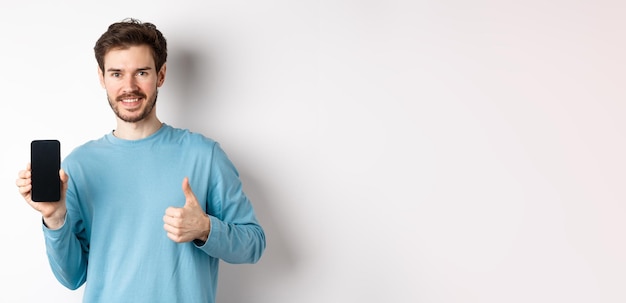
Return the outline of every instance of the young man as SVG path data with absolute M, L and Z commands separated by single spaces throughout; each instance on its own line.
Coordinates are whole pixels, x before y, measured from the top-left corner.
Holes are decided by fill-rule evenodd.
M 18 173 L 17 186 L 27 203 L 42 214 L 47 253 L 52 271 L 60 283 L 70 289 L 76 289 L 85 283 L 84 302 L 215 302 L 219 259 L 232 263 L 257 263 L 265 249 L 265 234 L 256 217 L 252 205 L 244 193 L 237 171 L 218 143 L 202 135 L 173 127 L 160 121 L 155 113 L 158 90 L 165 81 L 167 50 L 165 37 L 153 24 L 130 19 L 110 25 L 94 46 L 100 81 L 117 121 L 116 128 L 99 139 L 90 141 L 76 148 L 64 159 L 60 170 L 62 193 L 60 202 L 32 202 L 30 164 Z

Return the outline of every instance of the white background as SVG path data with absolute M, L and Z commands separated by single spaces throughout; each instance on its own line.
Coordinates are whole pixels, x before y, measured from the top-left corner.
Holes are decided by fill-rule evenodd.
M 433 1 L 138 1 L 4 1 L 0 6 L 0 104 L 2 143 L 0 195 L 2 203 L 0 269 L 0 302 L 80 302 L 82 290 L 65 290 L 52 276 L 45 253 L 39 215 L 23 202 L 15 187 L 16 174 L 29 160 L 29 141 L 39 138 L 61 139 L 64 155 L 86 140 L 98 138 L 113 129 L 116 123 L 97 79 L 93 45 L 109 24 L 129 16 L 156 23 L 169 42 L 168 74 L 158 101 L 158 114 L 165 123 L 197 131 L 218 140 L 235 163 L 267 235 L 267 250 L 258 265 L 222 265 L 217 301 L 239 303 L 358 302 L 625 302 L 626 154 L 625 132 L 626 4 L 620 0 L 544 1 Z

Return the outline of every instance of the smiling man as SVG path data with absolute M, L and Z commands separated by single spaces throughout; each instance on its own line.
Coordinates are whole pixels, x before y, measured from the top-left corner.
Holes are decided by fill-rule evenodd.
M 117 49 L 109 50 L 105 56 L 106 67 L 106 71 L 99 70 L 100 83 L 107 91 L 107 97 L 111 106 L 117 117 L 126 122 L 134 123 L 139 122 L 145 119 L 150 115 L 156 119 L 156 115 L 154 109 L 157 97 L 157 88 L 163 84 L 165 77 L 165 64 L 158 71 L 154 65 L 153 60 L 151 60 L 151 52 L 148 46 L 143 45 L 141 46 L 132 46 L 125 49 Z
M 217 142 L 200 134 L 173 127 L 160 121 L 156 112 L 157 91 L 165 82 L 167 51 L 166 40 L 153 24 L 130 19 L 110 25 L 94 46 L 100 81 L 117 121 L 115 129 L 98 139 L 90 141 L 76 148 L 64 159 L 60 170 L 62 194 L 60 202 L 33 202 L 31 198 L 31 164 L 18 173 L 17 186 L 27 203 L 42 214 L 47 253 L 52 271 L 60 283 L 70 289 L 76 289 L 85 283 L 84 302 L 215 302 L 219 260 L 234 263 L 257 263 L 265 249 L 265 234 L 257 219 L 251 203 L 243 191 L 237 170 Z

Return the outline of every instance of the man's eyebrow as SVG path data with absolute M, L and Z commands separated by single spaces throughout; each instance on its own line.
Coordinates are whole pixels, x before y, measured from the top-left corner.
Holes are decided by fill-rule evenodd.
M 109 68 L 108 67 L 107 72 L 121 72 L 122 70 L 123 69 L 115 68 Z M 153 69 L 150 67 L 141 67 L 143 68 L 138 68 L 134 71 L 145 71 Z

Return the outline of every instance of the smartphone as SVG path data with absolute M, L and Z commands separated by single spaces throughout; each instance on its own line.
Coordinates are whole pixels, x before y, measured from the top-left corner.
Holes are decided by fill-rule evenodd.
M 31 196 L 32 201 L 39 202 L 59 202 L 61 193 L 61 182 L 59 174 L 61 161 L 60 150 L 60 141 L 56 140 L 33 140 L 31 143 L 31 179 L 32 183 Z

